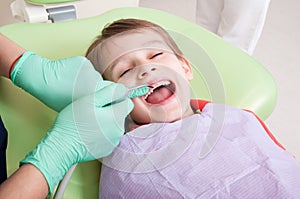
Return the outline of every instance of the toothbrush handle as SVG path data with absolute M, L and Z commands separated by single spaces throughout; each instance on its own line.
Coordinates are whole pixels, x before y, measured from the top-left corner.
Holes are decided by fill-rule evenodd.
M 111 102 L 104 105 L 101 107 L 105 107 L 113 105 L 121 102 L 125 100 L 127 96 L 127 95 L 123 97 Z

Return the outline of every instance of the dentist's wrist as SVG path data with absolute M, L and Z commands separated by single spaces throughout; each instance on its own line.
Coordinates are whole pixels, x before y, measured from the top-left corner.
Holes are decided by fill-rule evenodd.
M 11 74 L 16 64 L 23 55 L 23 53 L 17 57 L 12 63 L 9 69 L 8 75 L 11 80 Z

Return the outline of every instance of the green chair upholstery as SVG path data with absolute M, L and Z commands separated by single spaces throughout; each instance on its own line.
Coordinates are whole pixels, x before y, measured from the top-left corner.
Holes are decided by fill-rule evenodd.
M 79 55 L 84 55 L 87 48 L 106 24 L 120 18 L 139 18 L 152 21 L 166 28 L 174 37 L 194 67 L 195 78 L 192 82 L 192 87 L 195 97 L 231 105 L 236 107 L 248 109 L 253 111 L 264 120 L 271 114 L 275 106 L 277 95 L 277 90 L 273 79 L 269 72 L 259 63 L 247 54 L 213 34 L 198 26 L 179 17 L 161 11 L 143 8 L 118 8 L 95 17 L 66 22 L 49 24 L 35 24 L 23 23 L 7 25 L 0 28 L 0 32 L 27 49 L 51 59 L 56 59 Z M 15 87 L 8 79 L 0 78 L 0 112 L 9 133 L 8 155 L 8 173 L 10 174 L 18 168 L 19 162 L 27 153 L 35 147 L 51 126 L 57 113 L 51 110 L 34 98 L 19 88 Z M 64 198 L 98 198 L 100 163 L 96 161 L 86 163 L 80 163 L 75 170 L 67 187 Z

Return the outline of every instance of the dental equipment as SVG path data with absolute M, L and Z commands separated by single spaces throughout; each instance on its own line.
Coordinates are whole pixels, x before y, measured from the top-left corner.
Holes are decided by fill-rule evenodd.
M 150 86 L 143 84 L 144 85 L 140 85 L 132 87 L 127 88 L 127 91 L 125 95 L 121 98 L 117 100 L 116 100 L 104 105 L 103 107 L 104 107 L 118 103 L 122 101 L 126 98 L 128 97 L 132 99 L 133 98 L 139 97 L 144 95 L 148 93 L 150 89 Z

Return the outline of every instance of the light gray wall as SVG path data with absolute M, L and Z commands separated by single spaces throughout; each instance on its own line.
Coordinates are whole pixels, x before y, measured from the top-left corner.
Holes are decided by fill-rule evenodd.
M 0 26 L 7 24 L 14 23 L 15 21 L 12 16 L 10 9 L 10 5 L 13 0 L 1 0 L 0 7 Z

